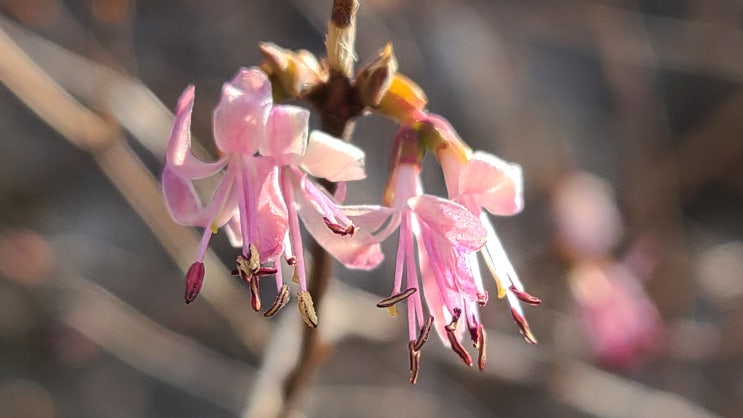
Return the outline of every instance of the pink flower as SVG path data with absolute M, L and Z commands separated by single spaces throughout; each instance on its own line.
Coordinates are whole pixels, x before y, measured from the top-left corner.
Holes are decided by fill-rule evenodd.
M 162 177 L 164 193 L 169 210 L 176 221 L 184 225 L 204 227 L 204 233 L 196 255 L 196 261 L 187 274 L 186 303 L 191 302 L 197 295 L 204 277 L 203 258 L 211 235 L 224 226 L 232 244 L 242 248 L 236 272 L 251 285 L 254 309 L 259 310 L 258 277 L 275 273 L 279 296 L 267 313 L 273 314 L 288 301 L 288 291 L 283 282 L 277 260 L 283 254 L 287 262 L 294 267 L 301 294 L 306 292 L 306 275 L 298 217 L 301 201 L 320 223 L 324 218 L 327 226 L 338 235 L 353 234 L 356 228 L 341 211 L 332 197 L 322 191 L 307 177 L 307 173 L 333 181 L 344 181 L 364 178 L 363 151 L 340 140 L 315 131 L 307 138 L 309 111 L 295 106 L 273 105 L 270 84 L 267 77 L 259 68 L 239 69 L 233 79 L 223 85 L 221 99 L 213 114 L 214 138 L 222 157 L 216 162 L 208 163 L 201 161 L 191 153 L 190 121 L 194 100 L 194 87 L 188 87 L 179 100 L 174 125 L 168 145 L 166 165 Z M 209 203 L 205 207 L 195 193 L 193 181 L 213 176 L 223 172 Z M 381 261 L 381 252 L 378 245 L 371 244 L 355 261 L 358 266 L 368 266 Z M 261 266 L 268 262 L 274 262 L 273 268 Z
M 592 350 L 598 361 L 608 367 L 623 370 L 636 368 L 650 355 L 660 350 L 663 331 L 662 323 L 657 309 L 644 290 L 640 279 L 622 264 L 614 262 L 580 262 L 570 273 L 570 288 L 577 304 L 579 317 L 584 327 Z
M 519 302 L 535 305 L 542 303 L 539 299 L 526 293 L 486 212 L 500 216 L 507 216 L 519 213 L 523 208 L 523 181 L 521 167 L 517 164 L 507 162 L 491 154 L 480 151 L 473 152 L 461 139 L 448 122 L 441 116 L 430 114 L 421 126 L 424 138 L 432 142 L 426 145 L 433 149 L 442 168 L 449 198 L 453 201 L 461 204 L 479 218 L 487 234 L 487 242 L 479 251 L 497 285 L 499 298 L 506 297 L 511 307 L 511 313 L 522 334 L 529 343 L 536 343 L 536 339 L 531 331 Z M 483 287 L 478 259 L 475 253 L 467 255 L 467 267 L 474 279 L 481 305 L 487 301 L 487 293 Z
M 411 128 L 404 127 L 397 134 L 395 140 L 396 153 L 392 173 L 385 193 L 384 206 L 370 206 L 344 207 L 347 213 L 355 215 L 354 222 L 365 223 L 373 233 L 369 238 L 380 242 L 399 228 L 399 236 L 394 283 L 391 296 L 380 302 L 377 306 L 390 309 L 391 313 L 396 314 L 396 303 L 408 299 L 409 347 L 411 366 L 411 382 L 415 383 L 418 373 L 421 347 L 427 339 L 430 329 L 434 324 L 443 342 L 450 346 L 470 366 L 472 361 L 460 342 L 464 327 L 457 327 L 460 317 L 464 316 L 471 335 L 480 352 L 480 366 L 484 367 L 484 337 L 477 313 L 478 294 L 465 265 L 468 254 L 478 250 L 485 242 L 486 232 L 476 217 L 460 204 L 434 196 L 423 194 L 420 177 L 420 162 L 423 150 L 419 147 L 416 132 Z M 418 281 L 419 268 L 430 317 L 424 317 Z M 419 262 L 416 266 L 415 253 L 416 241 L 418 246 Z M 401 284 L 405 275 L 405 291 Z

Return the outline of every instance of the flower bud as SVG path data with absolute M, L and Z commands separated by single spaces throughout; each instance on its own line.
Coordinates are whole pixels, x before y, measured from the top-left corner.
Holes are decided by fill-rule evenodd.
M 396 73 L 392 79 L 386 91 L 378 104 L 375 108 L 378 112 L 395 120 L 404 125 L 411 125 L 416 122 L 422 120 L 425 116 L 424 110 L 427 104 L 427 97 L 421 88 L 414 82 L 400 73 Z
M 272 43 L 262 43 L 259 47 L 265 58 L 264 62 L 261 66 L 262 70 L 268 74 L 272 82 L 274 97 L 278 99 L 286 97 L 296 98 L 304 95 L 325 78 L 324 71 L 313 54 L 305 50 L 293 51 L 282 48 Z
M 377 55 L 374 60 L 360 69 L 356 76 L 355 83 L 364 106 L 373 107 L 379 105 L 382 99 L 389 89 L 397 71 L 397 62 L 392 49 L 392 44 L 388 43 Z

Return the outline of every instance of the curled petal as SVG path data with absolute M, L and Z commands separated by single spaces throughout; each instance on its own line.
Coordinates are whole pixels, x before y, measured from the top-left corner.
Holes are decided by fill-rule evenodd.
M 307 141 L 309 117 L 309 111 L 301 107 L 285 105 L 278 105 L 272 107 L 269 117 L 267 126 L 266 139 L 259 147 L 259 151 L 261 155 L 278 157 L 278 156 L 290 154 L 303 155 L 307 147 Z
M 231 80 L 223 85 L 221 99 L 214 111 L 213 116 L 214 136 L 217 147 L 224 153 L 236 153 L 246 155 L 253 155 L 264 140 L 267 121 L 272 104 L 271 85 L 266 75 L 255 66 L 248 69 L 241 68 Z
M 521 167 L 517 164 L 509 163 L 489 153 L 476 151 L 467 164 L 462 167 L 458 181 L 458 188 L 459 196 L 473 196 L 476 202 L 494 215 L 513 215 L 523 210 L 523 180 Z
M 486 243 L 487 233 L 479 219 L 463 206 L 457 203 L 431 195 L 424 195 L 414 197 L 408 200 L 408 205 L 414 212 L 421 223 L 427 225 L 433 233 L 438 234 L 456 247 L 458 251 L 470 252 L 478 250 Z
M 380 244 L 380 240 L 370 233 L 374 230 L 361 227 L 352 235 L 340 236 L 331 231 L 324 222 L 322 214 L 318 212 L 315 206 L 306 201 L 303 193 L 297 193 L 296 197 L 299 204 L 299 214 L 306 228 L 316 241 L 328 252 L 348 268 L 366 270 L 370 270 L 378 266 L 384 258 Z M 349 219 L 356 225 L 363 225 L 367 222 L 375 223 L 380 217 L 376 215 L 358 216 L 348 215 Z
M 183 225 L 205 227 L 219 227 L 227 222 L 236 205 L 233 184 L 233 174 L 228 171 L 219 183 L 209 204 L 204 208 L 191 182 L 175 173 L 170 166 L 165 166 L 162 176 L 162 186 L 167 207 L 174 220 Z
M 226 163 L 226 157 L 214 163 L 207 163 L 200 160 L 191 153 L 191 134 L 190 129 L 195 90 L 193 84 L 185 89 L 178 101 L 174 123 L 168 142 L 166 154 L 166 163 L 172 171 L 183 177 L 190 179 L 206 178 L 218 172 Z
M 310 174 L 316 177 L 324 178 L 330 181 L 344 181 L 359 180 L 365 178 L 364 163 L 365 155 L 362 149 L 319 131 L 312 131 L 310 135 L 307 149 L 299 164 Z

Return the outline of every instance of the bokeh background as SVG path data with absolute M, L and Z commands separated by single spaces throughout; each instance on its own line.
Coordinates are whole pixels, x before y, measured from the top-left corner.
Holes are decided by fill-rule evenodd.
M 393 319 L 373 306 L 392 286 L 394 240 L 386 244 L 388 261 L 372 273 L 340 269 L 319 326 L 335 348 L 293 414 L 314 417 L 662 417 L 743 417 L 743 20 L 743 3 L 733 0 L 585 0 L 409 1 L 361 0 L 356 48 L 361 62 L 392 41 L 402 71 L 426 90 L 431 111 L 445 115 L 469 144 L 523 165 L 527 208 L 517 216 L 493 220 L 527 289 L 545 302 L 526 311 L 540 345 L 524 344 L 503 302 L 493 297 L 481 315 L 489 332 L 489 363 L 485 373 L 466 367 L 434 338 L 425 346 L 418 385 L 409 385 L 404 315 Z M 2 0 L 0 9 L 0 418 L 99 417 L 265 417 L 276 404 L 281 381 L 296 354 L 301 320 L 292 307 L 270 321 L 249 310 L 249 294 L 212 258 L 203 297 L 189 307 L 183 304 L 182 270 L 193 255 L 194 232 L 173 224 L 163 211 L 156 183 L 169 127 L 169 110 L 186 84 L 196 84 L 197 96 L 193 128 L 207 155 L 212 152 L 209 117 L 222 85 L 239 67 L 259 64 L 258 41 L 321 54 L 331 0 L 240 1 L 236 0 Z M 358 121 L 353 141 L 367 151 L 369 179 L 349 187 L 350 202 L 378 202 L 386 176 L 394 124 L 373 114 Z M 433 161 L 426 161 L 426 189 L 443 194 L 441 174 Z M 221 234 L 213 240 L 214 255 L 230 266 L 235 254 Z

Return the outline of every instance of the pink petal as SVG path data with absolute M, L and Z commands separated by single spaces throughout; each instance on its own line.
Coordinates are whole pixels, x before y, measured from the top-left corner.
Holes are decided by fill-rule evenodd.
M 261 260 L 271 260 L 283 252 L 283 241 L 288 229 L 288 209 L 281 193 L 279 179 L 279 169 L 269 158 L 254 157 L 253 162 L 255 185 L 260 186 L 260 192 L 258 196 L 257 220 L 256 224 L 257 228 L 255 235 L 255 244 L 260 254 Z
M 192 111 L 194 103 L 194 97 L 195 89 L 192 85 L 185 89 L 178 101 L 175 118 L 173 126 L 168 143 L 166 154 L 166 164 L 169 165 L 171 170 L 180 176 L 191 179 L 196 179 L 209 177 L 219 171 L 226 163 L 226 158 L 213 163 L 205 163 L 194 156 L 191 152 L 191 135 L 190 128 Z
M 523 210 L 523 184 L 522 171 L 519 165 L 507 162 L 489 153 L 477 151 L 465 166 L 461 168 L 458 184 L 458 190 L 459 196 L 472 196 L 478 204 L 494 215 L 513 215 Z
M 255 66 L 248 69 L 241 68 L 231 80 L 223 85 L 221 99 L 214 112 L 213 117 L 214 135 L 217 146 L 223 153 L 237 153 L 245 155 L 253 155 L 264 140 L 267 120 L 272 103 L 271 85 L 266 75 Z
M 341 236 L 331 231 L 326 225 L 315 206 L 306 201 L 302 192 L 295 193 L 299 206 L 299 214 L 306 228 L 315 240 L 327 251 L 340 262 L 350 269 L 370 270 L 378 266 L 384 259 L 379 240 L 370 233 L 381 225 L 378 214 L 370 214 L 372 210 L 365 213 L 358 212 L 347 215 L 355 225 L 357 221 L 361 228 L 354 235 Z M 388 208 L 384 208 L 379 210 L 383 212 Z
M 183 225 L 204 227 L 219 226 L 223 225 L 229 218 L 236 205 L 232 174 L 228 171 L 219 183 L 209 204 L 204 208 L 195 190 L 191 181 L 180 176 L 167 165 L 162 174 L 162 186 L 167 207 L 174 220 Z
M 408 199 L 408 205 L 414 212 L 421 223 L 430 228 L 431 232 L 439 235 L 455 246 L 458 251 L 470 252 L 478 250 L 486 243 L 487 233 L 479 219 L 463 206 L 457 203 L 431 195 L 422 195 Z
M 284 105 L 277 105 L 272 108 L 269 116 L 266 135 L 266 139 L 259 147 L 260 154 L 267 156 L 272 156 L 276 157 L 289 154 L 304 155 L 307 146 L 308 126 L 310 114 L 308 110 L 300 107 Z
M 346 181 L 357 180 L 365 178 L 364 163 L 365 155 L 362 149 L 319 131 L 313 131 L 310 135 L 308 146 L 304 155 L 301 159 L 300 164 L 308 173 L 316 177 L 324 178 L 330 181 Z

